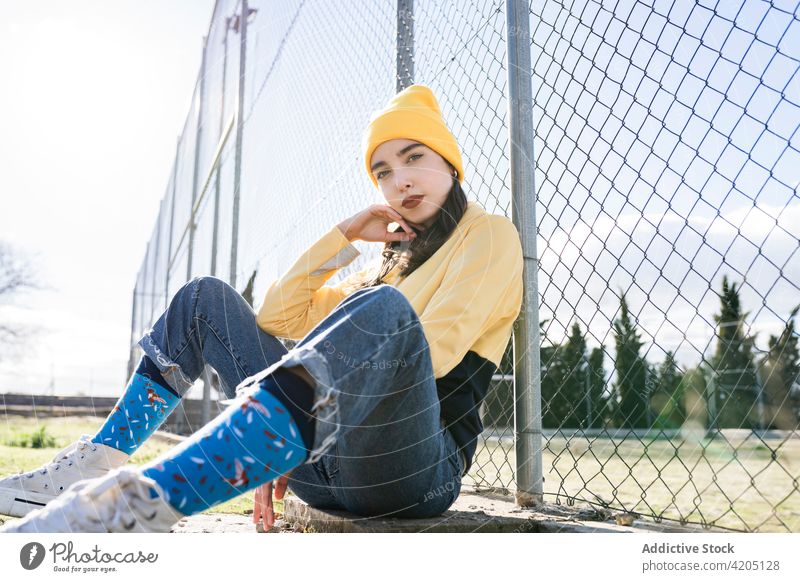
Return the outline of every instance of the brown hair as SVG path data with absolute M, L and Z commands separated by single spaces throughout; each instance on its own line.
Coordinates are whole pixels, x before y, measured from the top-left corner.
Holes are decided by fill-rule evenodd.
M 400 265 L 399 272 L 402 277 L 406 277 L 412 273 L 437 251 L 452 234 L 466 211 L 467 205 L 467 198 L 458 179 L 453 176 L 451 189 L 434 222 L 429 228 L 423 231 L 410 227 L 416 232 L 417 237 L 409 243 L 398 241 L 386 242 L 382 254 L 383 260 L 376 275 L 357 283 L 353 286 L 353 290 L 380 285 L 391 270 Z

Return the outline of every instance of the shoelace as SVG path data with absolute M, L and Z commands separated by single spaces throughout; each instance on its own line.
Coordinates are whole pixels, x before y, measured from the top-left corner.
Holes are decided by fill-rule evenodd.
M 62 462 L 69 459 L 76 453 L 83 450 L 88 447 L 94 452 L 98 449 L 95 444 L 91 442 L 91 437 L 87 435 L 82 435 L 77 442 L 70 445 L 55 455 L 52 461 L 45 466 L 40 472 L 40 474 L 44 474 L 52 468 L 59 467 Z
M 151 480 L 147 479 L 133 469 L 118 469 L 112 478 L 111 474 L 101 482 L 93 486 L 89 485 L 77 494 L 84 497 L 84 503 L 90 504 L 95 507 L 100 517 L 102 527 L 110 531 L 129 531 L 136 526 L 137 519 L 150 520 L 154 519 L 158 511 L 153 505 L 159 499 L 151 500 L 149 490 L 151 486 L 159 487 Z M 92 528 L 97 526 L 98 522 L 90 512 L 80 512 L 77 519 Z M 97 502 L 103 493 L 113 487 L 119 487 L 120 494 L 112 497 L 111 503 Z M 93 531 L 93 529 L 87 529 L 84 531 Z
M 97 447 L 92 441 L 92 436 L 88 435 L 82 435 L 77 442 L 72 443 L 57 453 L 52 460 L 42 468 L 38 470 L 39 474 L 44 475 L 51 470 L 57 470 L 66 459 L 71 466 L 72 463 L 71 457 L 77 452 L 90 447 L 91 451 L 96 451 Z M 37 471 L 20 472 L 12 477 L 19 478 L 24 477 L 33 478 Z

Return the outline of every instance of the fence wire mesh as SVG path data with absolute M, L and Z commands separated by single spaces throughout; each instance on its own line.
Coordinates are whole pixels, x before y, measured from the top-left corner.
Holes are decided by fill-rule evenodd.
M 521 33 L 531 48 L 534 133 L 533 152 L 536 206 L 542 416 L 545 501 L 587 502 L 661 519 L 754 531 L 799 531 L 800 359 L 796 321 L 800 275 L 800 26 L 797 2 L 531 1 L 528 27 L 507 26 L 506 0 L 365 2 L 252 1 L 219 0 L 205 42 L 203 62 L 158 217 L 134 289 L 131 362 L 138 355 L 135 345 L 184 282 L 196 275 L 216 275 L 255 298 L 331 225 L 380 199 L 361 167 L 359 142 L 368 118 L 398 87 L 411 81 L 431 86 L 463 151 L 466 193 L 489 211 L 511 217 L 513 204 L 509 157 L 507 41 Z M 512 354 L 511 344 L 481 410 L 485 429 L 467 482 L 479 488 L 514 490 L 517 467 L 514 439 L 525 427 L 515 415 L 514 362 L 531 354 Z M 363 256 L 338 276 L 342 277 L 378 256 L 378 246 L 356 243 Z
M 748 530 L 796 530 L 800 524 L 798 473 L 800 391 L 795 317 L 800 277 L 798 246 L 800 134 L 800 27 L 796 2 L 600 2 L 584 1 L 531 3 L 536 174 L 541 271 L 543 426 L 549 430 L 544 455 L 549 484 L 544 489 L 557 500 L 583 499 L 656 517 Z

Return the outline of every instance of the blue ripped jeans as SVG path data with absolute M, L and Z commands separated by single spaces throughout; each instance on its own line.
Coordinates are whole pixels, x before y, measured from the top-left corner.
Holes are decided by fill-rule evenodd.
M 161 370 L 164 379 L 183 396 L 208 364 L 217 371 L 226 397 L 234 398 L 237 388 L 247 387 L 277 368 L 302 365 L 315 380 L 315 439 L 309 459 L 290 473 L 289 489 L 308 504 L 319 509 L 343 509 L 359 515 L 420 518 L 438 515 L 448 509 L 459 495 L 464 464 L 456 442 L 442 424 L 439 403 L 428 346 L 419 319 L 407 299 L 393 287 L 385 285 L 363 289 L 349 295 L 289 352 L 278 339 L 257 327 L 255 313 L 241 295 L 228 284 L 214 277 L 195 277 L 178 290 L 167 309 L 138 343 Z

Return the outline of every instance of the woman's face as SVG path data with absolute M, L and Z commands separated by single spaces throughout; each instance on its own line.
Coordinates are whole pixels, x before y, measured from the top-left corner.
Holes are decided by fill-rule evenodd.
M 453 185 L 453 170 L 446 160 L 433 150 L 418 142 L 407 139 L 393 139 L 380 144 L 375 150 L 370 161 L 370 167 L 380 190 L 389 205 L 400 214 L 410 225 L 423 230 L 429 227 L 435 220 Z

